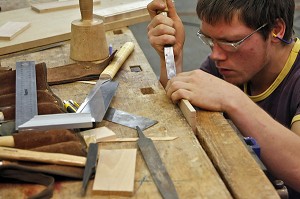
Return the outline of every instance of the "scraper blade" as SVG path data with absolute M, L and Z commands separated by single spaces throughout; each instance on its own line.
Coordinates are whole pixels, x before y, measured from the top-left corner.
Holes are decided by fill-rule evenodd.
M 136 126 L 138 126 L 143 130 L 149 128 L 159 122 L 157 121 L 153 120 L 140 116 L 132 114 L 113 108 L 109 107 L 104 117 L 105 120 L 109 121 L 126 126 L 130 128 L 136 129 Z

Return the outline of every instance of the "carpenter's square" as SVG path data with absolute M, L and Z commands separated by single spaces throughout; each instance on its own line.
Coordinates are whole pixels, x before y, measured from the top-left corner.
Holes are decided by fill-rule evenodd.
M 105 69 L 100 75 L 99 79 L 96 84 L 87 96 L 76 112 L 77 113 L 91 113 L 92 117 L 94 118 L 96 122 L 101 122 L 114 95 L 119 83 L 111 81 L 125 61 L 134 50 L 134 42 L 126 42 L 121 48 L 115 55 L 112 61 Z M 105 93 L 103 87 L 106 87 L 107 92 Z
M 164 199 L 177 199 L 179 198 L 174 185 L 165 167 L 153 142 L 150 138 L 147 138 L 139 127 L 138 126 L 136 127 L 138 134 L 139 138 L 137 142 L 142 154 L 147 166 L 156 185 L 159 191 Z
M 15 118 L 16 116 L 15 127 L 17 131 L 19 126 L 20 125 L 21 125 L 28 121 L 38 114 L 37 103 L 37 96 L 36 79 L 36 75 L 35 62 L 33 61 L 25 61 L 21 62 L 16 62 L 16 99 Z

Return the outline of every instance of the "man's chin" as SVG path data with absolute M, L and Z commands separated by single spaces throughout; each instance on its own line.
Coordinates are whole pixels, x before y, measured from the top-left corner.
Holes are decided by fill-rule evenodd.
M 245 84 L 240 80 L 241 79 L 230 77 L 224 77 L 223 75 L 223 79 L 227 82 L 237 86 Z

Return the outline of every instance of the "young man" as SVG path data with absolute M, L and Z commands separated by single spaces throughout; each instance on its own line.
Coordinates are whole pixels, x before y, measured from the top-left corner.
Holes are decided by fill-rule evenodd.
M 168 11 L 168 17 L 156 14 L 167 8 L 163 0 L 155 0 L 148 5 L 148 10 L 152 19 L 148 26 L 148 37 L 151 44 L 160 56 L 161 64 L 161 71 L 160 80 L 170 98 L 175 103 L 181 99 L 187 99 L 195 106 L 214 111 L 220 111 L 226 113 L 244 136 L 254 137 L 261 147 L 261 159 L 268 169 L 276 178 L 281 179 L 295 190 L 300 191 L 300 62 L 299 58 L 300 40 L 292 38 L 293 34 L 293 19 L 295 4 L 293 0 L 198 0 L 197 13 L 201 22 L 201 26 L 198 35 L 203 42 L 211 47 L 211 53 L 201 66 L 201 70 L 196 70 L 188 72 L 182 72 L 183 62 L 183 48 L 185 37 L 184 28 L 171 0 L 167 0 Z M 171 80 L 167 80 L 163 48 L 167 44 L 173 44 L 177 73 Z

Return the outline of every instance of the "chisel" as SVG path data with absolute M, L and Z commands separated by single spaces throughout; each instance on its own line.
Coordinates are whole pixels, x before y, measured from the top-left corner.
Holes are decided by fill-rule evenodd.
M 174 55 L 173 46 L 169 45 L 165 45 L 164 47 L 164 51 L 166 66 L 167 74 L 167 78 L 170 79 L 175 76 L 176 76 L 176 71 Z M 165 7 L 167 8 L 162 12 L 161 13 L 162 15 L 167 16 L 168 14 L 168 7 Z M 166 4 L 166 0 L 164 0 L 165 2 Z M 167 6 L 167 3 L 166 5 Z
M 196 130 L 196 111 L 189 101 L 185 99 L 182 99 L 178 104 L 181 110 L 189 125 L 191 126 L 193 131 L 195 132 Z M 166 64 L 167 78 L 170 79 L 175 76 L 176 76 L 176 70 L 174 54 L 173 47 L 170 45 L 166 45 L 164 48 L 165 62 Z M 167 16 L 168 8 L 167 6 L 166 9 L 160 13 L 166 16 Z M 166 0 L 163 1 L 166 3 Z

